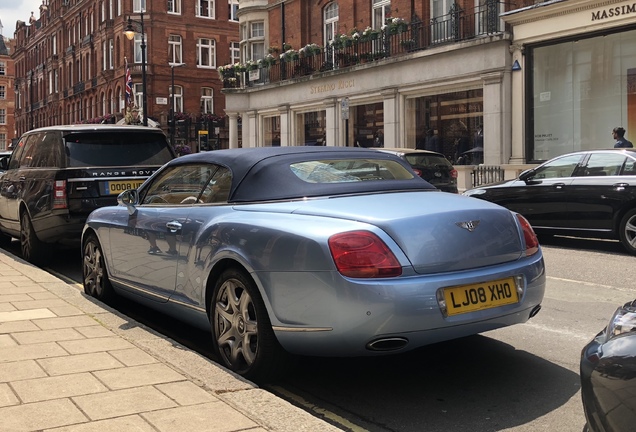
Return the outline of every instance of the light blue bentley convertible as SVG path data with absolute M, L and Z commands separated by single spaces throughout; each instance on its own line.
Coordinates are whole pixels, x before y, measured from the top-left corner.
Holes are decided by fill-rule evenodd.
M 415 174 L 406 162 L 394 155 L 366 149 L 325 147 L 280 147 L 222 150 L 184 156 L 167 163 L 137 190 L 124 191 L 118 198 L 119 206 L 99 208 L 90 215 L 84 228 L 82 244 L 84 292 L 103 301 L 116 293 L 211 331 L 211 341 L 224 366 L 248 378 L 267 378 L 281 371 L 291 354 L 326 356 L 363 356 L 399 353 L 436 342 L 457 338 L 527 321 L 539 311 L 545 288 L 545 269 L 541 248 L 529 223 L 519 214 L 485 201 L 439 191 Z

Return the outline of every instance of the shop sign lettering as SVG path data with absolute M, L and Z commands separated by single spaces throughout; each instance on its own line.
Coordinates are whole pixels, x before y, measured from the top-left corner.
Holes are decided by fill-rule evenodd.
M 631 5 L 624 5 L 610 8 L 598 11 L 592 11 L 592 21 L 597 21 L 619 16 L 631 14 L 636 14 L 636 3 L 632 3 Z
M 355 87 L 355 79 L 344 79 L 337 82 L 338 83 L 333 83 L 314 86 L 310 86 L 310 94 L 317 94 L 352 88 Z

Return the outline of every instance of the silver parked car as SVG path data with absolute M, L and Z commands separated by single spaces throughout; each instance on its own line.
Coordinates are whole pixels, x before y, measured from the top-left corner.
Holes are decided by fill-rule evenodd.
M 363 356 L 405 352 L 424 345 L 525 322 L 539 311 L 545 288 L 545 270 L 541 248 L 529 223 L 520 215 L 492 203 L 439 191 L 415 174 L 408 163 L 397 156 L 368 149 L 324 147 L 279 147 L 224 150 L 188 155 L 167 163 L 138 189 L 119 194 L 119 206 L 99 208 L 90 214 L 83 232 L 83 278 L 86 293 L 102 300 L 119 293 L 200 327 L 211 329 L 213 346 L 225 366 L 248 378 L 264 378 L 281 371 L 288 353 L 323 356 Z

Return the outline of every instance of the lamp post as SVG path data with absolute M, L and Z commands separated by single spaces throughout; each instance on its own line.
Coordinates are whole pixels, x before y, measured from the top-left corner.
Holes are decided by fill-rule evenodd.
M 175 103 L 174 90 L 175 85 L 174 82 L 174 67 L 180 67 L 185 66 L 185 63 L 178 64 L 171 64 L 171 92 L 170 121 L 171 125 L 170 136 L 170 144 L 174 149 L 175 128 L 176 124 L 174 118 L 174 101 Z
M 140 12 L 140 21 L 133 20 L 128 16 L 128 23 L 124 33 L 129 40 L 133 40 L 136 32 L 133 24 L 137 24 L 140 26 L 141 40 L 140 49 L 141 47 L 142 65 L 142 78 L 143 100 L 142 98 L 143 125 L 148 127 L 147 112 L 147 92 L 146 69 L 146 49 L 144 25 L 144 12 L 142 8 Z

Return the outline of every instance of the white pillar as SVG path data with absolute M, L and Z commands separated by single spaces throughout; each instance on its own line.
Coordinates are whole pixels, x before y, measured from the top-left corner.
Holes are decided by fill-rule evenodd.
M 336 98 L 327 98 L 322 102 L 325 108 L 326 132 L 326 145 L 333 146 L 338 146 L 344 144 L 340 144 L 338 139 L 339 135 L 338 131 L 339 121 L 338 114 L 339 116 L 339 109 L 338 111 L 339 104 Z
M 252 147 L 257 147 L 259 142 L 258 141 L 258 119 L 256 110 L 252 110 L 245 113 L 243 120 L 243 148 Z
M 402 141 L 400 134 L 399 119 L 398 110 L 399 106 L 398 101 L 398 92 L 396 88 L 391 88 L 382 90 L 383 104 L 383 119 L 384 147 L 402 147 Z
M 281 132 L 280 141 L 280 146 L 287 146 L 291 145 L 291 140 L 292 136 L 291 126 L 289 105 L 281 105 L 278 109 L 280 116 L 280 134 Z
M 512 136 L 510 164 L 524 164 L 526 160 L 524 139 L 525 135 L 525 114 L 524 73 L 523 71 L 525 67 L 524 60 L 525 58 L 523 54 L 524 48 L 522 44 L 513 44 L 510 48 L 512 55 L 512 63 L 517 62 L 521 69 L 512 71 L 511 85 L 512 93 L 511 97 L 512 101 Z
M 498 71 L 481 75 L 483 83 L 483 123 L 484 145 L 484 165 L 499 165 L 503 163 L 507 163 L 510 153 L 511 122 L 509 96 L 509 72 Z
M 226 113 L 228 117 L 229 121 L 229 148 L 238 148 L 238 114 L 234 112 L 230 113 Z

